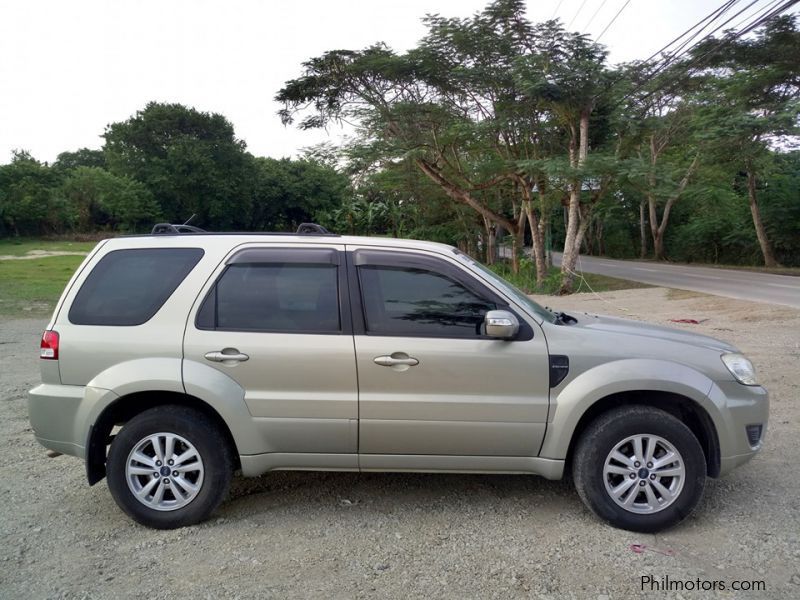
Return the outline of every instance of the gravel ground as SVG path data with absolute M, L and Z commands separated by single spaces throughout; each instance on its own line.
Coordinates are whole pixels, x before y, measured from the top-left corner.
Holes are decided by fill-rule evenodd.
M 211 521 L 195 527 L 165 532 L 149 530 L 130 522 L 113 503 L 104 483 L 87 487 L 82 463 L 70 457 L 47 459 L 28 426 L 25 393 L 38 379 L 36 351 L 43 320 L 12 320 L 0 324 L 0 598 L 183 598 L 474 598 L 619 598 L 643 596 L 661 598 L 800 598 L 800 446 L 797 431 L 800 414 L 796 401 L 800 385 L 800 310 L 656 288 L 545 300 L 567 310 L 600 312 L 667 324 L 669 318 L 708 319 L 699 325 L 677 325 L 732 341 L 752 358 L 772 396 L 772 415 L 766 447 L 756 459 L 722 480 L 710 480 L 701 507 L 685 523 L 661 535 L 644 535 L 615 530 L 590 515 L 567 483 L 526 476 L 480 476 L 403 474 L 274 473 L 253 480 L 236 479 L 229 499 Z M 641 592 L 640 576 L 697 580 L 765 580 L 766 592 Z M 632 543 L 649 546 L 643 553 L 633 553 Z

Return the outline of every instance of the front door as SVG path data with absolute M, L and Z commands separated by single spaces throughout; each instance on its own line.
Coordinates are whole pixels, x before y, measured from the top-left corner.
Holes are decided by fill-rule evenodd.
M 220 266 L 201 297 L 202 302 L 187 324 L 184 345 L 184 358 L 217 370 L 236 381 L 243 388 L 246 405 L 263 438 L 263 452 L 356 454 L 357 450 L 357 385 L 344 265 L 340 246 L 250 247 L 239 250 Z
M 348 265 L 353 299 L 355 343 L 359 382 L 359 455 L 423 455 L 536 457 L 545 432 L 548 408 L 548 355 L 544 336 L 535 321 L 488 288 L 457 263 L 441 255 L 360 248 L 352 253 Z M 520 334 L 514 342 L 487 338 L 482 327 L 485 312 L 494 309 L 512 310 L 521 322 Z

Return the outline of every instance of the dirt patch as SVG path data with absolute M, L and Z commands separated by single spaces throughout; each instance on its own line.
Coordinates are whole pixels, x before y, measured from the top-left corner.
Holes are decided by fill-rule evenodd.
M 699 297 L 708 295 L 700 292 L 679 289 L 669 288 L 667 291 L 667 299 L 672 300 L 680 300 Z
M 86 256 L 88 252 L 62 251 L 40 250 L 31 250 L 22 255 L 0 255 L 0 260 L 25 260 L 36 259 L 55 256 Z
M 117 598 L 121 596 L 239 598 L 621 598 L 654 596 L 641 590 L 641 576 L 679 580 L 764 580 L 766 592 L 714 594 L 726 598 L 800 598 L 800 480 L 795 476 L 800 459 L 798 438 L 800 379 L 800 311 L 710 296 L 673 298 L 665 289 L 653 288 L 545 299 L 547 303 L 568 311 L 604 313 L 669 325 L 672 318 L 706 319 L 700 325 L 671 324 L 731 341 L 751 357 L 771 395 L 771 420 L 765 448 L 754 460 L 722 480 L 710 480 L 698 511 L 679 527 L 658 535 L 640 535 L 612 529 L 585 510 L 569 484 L 525 476 L 487 476 L 396 474 L 276 473 L 253 479 L 236 479 L 230 497 L 213 520 L 200 526 L 166 532 L 148 530 L 129 521 L 112 501 L 104 482 L 88 488 L 82 463 L 67 456 L 49 460 L 34 440 L 27 419 L 25 392 L 38 380 L 38 342 L 45 320 L 11 320 L 0 326 L 0 566 L 0 598 Z M 702 593 L 655 593 L 655 597 L 707 597 Z M 655 550 L 634 554 L 631 544 L 643 544 Z

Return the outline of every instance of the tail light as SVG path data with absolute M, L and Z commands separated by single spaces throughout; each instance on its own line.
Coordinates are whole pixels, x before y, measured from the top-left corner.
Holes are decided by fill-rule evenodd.
M 40 345 L 40 359 L 58 360 L 59 354 L 59 336 L 58 332 L 52 330 L 48 330 L 43 333 Z

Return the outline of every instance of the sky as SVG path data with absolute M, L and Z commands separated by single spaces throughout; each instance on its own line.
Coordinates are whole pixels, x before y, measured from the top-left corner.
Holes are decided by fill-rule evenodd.
M 27 149 L 39 160 L 53 162 L 59 152 L 101 147 L 105 125 L 126 119 L 151 101 L 174 102 L 225 115 L 253 154 L 273 157 L 296 156 L 300 149 L 325 141 L 339 142 L 346 131 L 303 131 L 281 125 L 274 96 L 286 81 L 301 75 L 303 61 L 332 49 L 359 49 L 381 40 L 399 52 L 414 46 L 426 31 L 420 19 L 426 14 L 467 17 L 483 8 L 488 0 L 279 0 L 0 0 L 0 164 L 10 161 L 12 149 Z M 647 57 L 722 4 L 722 0 L 630 0 L 600 41 L 608 46 L 612 63 Z M 533 22 L 559 17 L 569 28 L 598 36 L 627 0 L 528 0 L 528 16 Z

